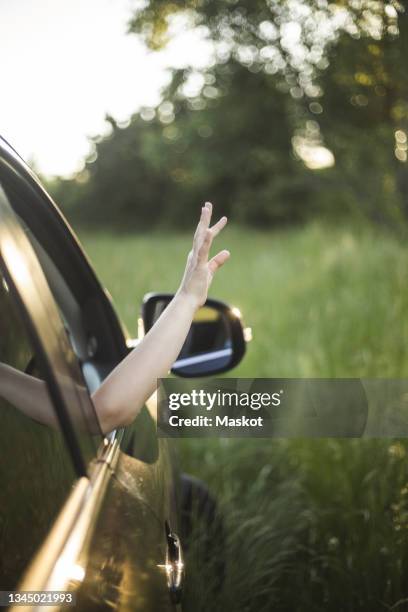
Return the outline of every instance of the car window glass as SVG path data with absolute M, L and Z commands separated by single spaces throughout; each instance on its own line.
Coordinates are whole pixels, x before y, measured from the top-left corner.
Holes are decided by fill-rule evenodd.
M 72 462 L 59 427 L 57 418 L 43 377 L 37 366 L 33 366 L 35 354 L 22 324 L 7 283 L 0 273 L 0 490 L 1 494 L 0 513 L 0 590 L 10 590 L 14 589 L 29 561 L 42 543 L 71 489 L 75 476 Z

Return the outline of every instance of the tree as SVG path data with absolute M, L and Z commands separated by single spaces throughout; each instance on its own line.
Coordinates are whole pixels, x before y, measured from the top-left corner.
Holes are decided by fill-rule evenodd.
M 407 84 L 404 76 L 407 54 L 407 19 L 397 19 L 403 8 L 395 2 L 372 0 L 351 0 L 331 3 L 325 0 L 293 0 L 286 2 L 259 0 L 191 0 L 187 2 L 151 0 L 131 18 L 129 29 L 155 50 L 167 42 L 175 18 L 182 13 L 192 27 L 203 27 L 214 49 L 214 61 L 199 73 L 193 66 L 173 71 L 172 79 L 157 109 L 143 109 L 133 116 L 128 127 L 121 129 L 111 117 L 112 132 L 95 143 L 95 152 L 78 179 L 84 182 L 73 190 L 64 185 L 61 193 L 81 194 L 82 206 L 76 208 L 78 220 L 134 228 L 156 225 L 190 225 L 202 200 L 213 199 L 220 213 L 231 214 L 235 220 L 264 227 L 303 221 L 314 215 L 362 214 L 377 222 L 400 227 L 406 216 Z M 306 152 L 334 152 L 335 166 L 316 170 Z

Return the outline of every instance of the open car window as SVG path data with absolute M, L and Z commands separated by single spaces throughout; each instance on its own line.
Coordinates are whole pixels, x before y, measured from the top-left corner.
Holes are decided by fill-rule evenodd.
M 12 168 L 0 168 L 0 180 L 13 210 L 35 253 L 60 314 L 60 318 L 72 351 L 71 361 L 76 362 L 79 376 L 90 394 L 98 388 L 103 380 L 126 355 L 128 351 L 124 335 L 110 302 L 101 287 L 75 239 L 61 216 L 50 201 L 47 195 L 30 182 L 29 178 L 21 175 Z
M 89 466 L 101 447 L 102 435 L 93 405 L 83 379 L 77 359 L 70 344 L 65 327 L 43 272 L 32 246 L 12 210 L 5 194 L 0 187 L 0 247 L 1 263 L 6 277 L 6 281 L 15 291 L 33 336 L 38 341 L 41 351 L 33 355 L 27 365 L 27 374 L 35 374 L 41 366 L 46 371 L 47 382 L 60 409 L 59 415 L 64 421 L 64 433 L 70 444 L 78 446 L 80 458 L 78 465 Z

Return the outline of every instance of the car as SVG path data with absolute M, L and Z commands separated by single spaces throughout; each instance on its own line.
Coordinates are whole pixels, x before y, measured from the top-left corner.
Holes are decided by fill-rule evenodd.
M 103 435 L 90 397 L 113 368 L 127 355 L 172 297 L 164 293 L 149 294 L 143 299 L 139 339 L 133 340 L 120 322 L 107 292 L 102 286 L 71 228 L 36 176 L 7 142 L 0 138 L 0 527 L 0 589 L 4 603 L 19 610 L 21 602 L 33 610 L 52 603 L 57 610 L 75 599 L 75 609 L 88 611 L 105 609 L 166 611 L 179 608 L 185 582 L 183 547 L 191 527 L 191 495 L 211 497 L 203 483 L 179 472 L 171 440 L 158 435 L 155 398 L 149 400 L 131 425 Z M 242 360 L 245 350 L 245 333 L 239 313 L 227 305 L 209 298 L 193 322 L 187 340 L 171 372 L 180 376 L 208 376 L 229 370 Z M 206 503 L 207 520 L 213 520 L 216 505 Z

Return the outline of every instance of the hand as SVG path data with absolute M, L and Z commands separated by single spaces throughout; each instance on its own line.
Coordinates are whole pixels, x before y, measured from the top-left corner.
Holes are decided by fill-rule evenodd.
M 208 290 L 214 275 L 218 268 L 222 266 L 228 259 L 230 255 L 229 251 L 225 250 L 221 251 L 210 260 L 208 258 L 211 245 L 214 238 L 225 226 L 227 222 L 227 218 L 223 217 L 214 225 L 210 228 L 210 222 L 212 214 L 212 204 L 207 201 L 201 211 L 201 216 L 194 237 L 192 249 L 188 255 L 186 268 L 184 274 L 180 287 L 177 293 L 179 295 L 186 296 L 191 300 L 196 309 L 203 305 L 207 298 Z

